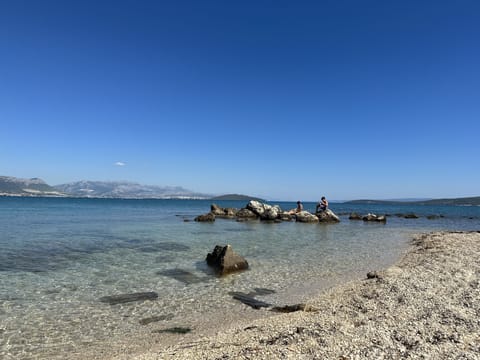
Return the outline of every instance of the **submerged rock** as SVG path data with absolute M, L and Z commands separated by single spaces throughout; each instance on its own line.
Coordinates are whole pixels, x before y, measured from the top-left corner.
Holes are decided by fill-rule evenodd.
M 140 293 L 118 294 L 120 295 L 105 296 L 100 298 L 99 301 L 105 303 L 112 305 L 131 302 L 149 300 L 155 300 L 158 298 L 158 294 L 155 292 L 138 292 Z
M 206 261 L 208 265 L 214 267 L 219 275 L 225 275 L 229 273 L 248 269 L 248 262 L 240 255 L 233 251 L 231 245 L 222 246 L 216 245 L 212 253 L 207 254 Z
M 406 219 L 418 219 L 419 217 L 419 216 L 413 213 L 407 213 L 409 214 L 405 214 L 403 217 Z

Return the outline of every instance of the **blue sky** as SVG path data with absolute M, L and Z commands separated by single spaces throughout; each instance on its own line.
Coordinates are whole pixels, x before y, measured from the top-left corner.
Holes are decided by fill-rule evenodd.
M 179 185 L 195 191 L 218 194 L 234 192 L 286 200 L 317 200 L 322 194 L 332 199 L 480 196 L 480 2 L 476 1 L 70 1 L 1 1 L 0 7 L 0 175 L 42 178 L 52 185 L 79 180 L 125 180 L 158 185 Z

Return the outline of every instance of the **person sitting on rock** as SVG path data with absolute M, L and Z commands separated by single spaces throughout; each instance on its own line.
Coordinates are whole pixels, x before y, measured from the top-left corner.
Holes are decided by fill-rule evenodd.
M 316 206 L 316 212 L 322 212 L 326 210 L 328 207 L 328 202 L 325 197 L 326 196 L 322 196 L 321 200 Z M 319 210 L 320 208 L 320 211 Z
M 296 208 L 289 211 L 289 214 L 293 214 L 298 213 L 302 211 L 303 211 L 303 203 L 302 205 L 301 201 L 297 201 L 297 206 Z

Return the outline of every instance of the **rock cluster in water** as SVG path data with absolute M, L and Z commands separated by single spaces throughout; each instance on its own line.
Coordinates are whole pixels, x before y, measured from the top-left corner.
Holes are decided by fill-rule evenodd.
M 245 206 L 247 207 L 241 209 L 229 208 L 224 208 L 212 203 L 210 212 L 208 213 L 197 216 L 194 220 L 200 222 L 214 222 L 216 217 L 220 218 L 235 219 L 238 221 L 245 221 L 258 219 L 271 222 L 294 221 L 305 223 L 335 223 L 340 221 L 339 217 L 334 212 L 329 209 L 313 214 L 307 211 L 302 211 L 297 213 L 289 211 L 282 210 L 279 205 L 271 205 L 257 201 L 252 200 Z

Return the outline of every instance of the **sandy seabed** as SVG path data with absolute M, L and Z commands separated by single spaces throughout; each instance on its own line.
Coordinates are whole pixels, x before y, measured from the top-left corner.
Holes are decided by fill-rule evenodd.
M 141 360 L 162 359 L 377 359 L 480 359 L 480 232 L 437 232 L 418 236 L 413 240 L 411 249 L 396 265 L 382 271 L 370 273 L 370 278 L 336 287 L 320 294 L 307 303 L 304 311 L 238 322 L 230 326 L 220 325 L 216 334 L 198 335 L 171 335 L 179 338 L 175 345 L 153 344 L 147 353 L 134 356 L 130 353 L 125 358 Z M 123 358 L 118 353 L 116 359 Z

